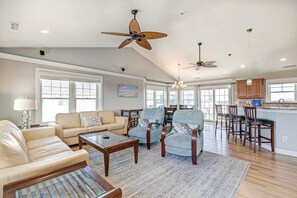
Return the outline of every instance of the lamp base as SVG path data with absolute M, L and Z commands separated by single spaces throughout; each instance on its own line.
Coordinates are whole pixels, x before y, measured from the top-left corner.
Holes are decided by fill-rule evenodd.
M 24 129 L 29 129 L 31 125 L 31 116 L 30 111 L 23 111 L 22 115 L 21 128 Z

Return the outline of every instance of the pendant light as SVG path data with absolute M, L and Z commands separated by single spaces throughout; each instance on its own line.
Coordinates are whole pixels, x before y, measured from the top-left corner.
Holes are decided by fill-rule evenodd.
M 184 88 L 188 86 L 184 84 L 184 81 L 181 81 L 180 78 L 180 64 L 178 64 L 178 80 L 174 82 L 174 85 L 173 83 L 172 88 L 179 90 Z
M 250 35 L 252 31 L 252 28 L 250 28 L 246 30 L 248 33 L 248 52 L 249 62 L 250 60 L 248 70 L 249 73 L 247 81 L 247 85 L 250 85 L 248 86 L 252 85 L 253 81 L 252 83 L 251 74 L 251 61 L 252 63 L 251 58 L 251 42 Z

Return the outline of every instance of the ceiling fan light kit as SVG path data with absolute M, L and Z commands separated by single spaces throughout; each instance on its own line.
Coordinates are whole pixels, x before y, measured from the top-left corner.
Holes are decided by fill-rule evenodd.
M 217 66 L 213 64 L 217 61 L 209 61 L 203 62 L 201 59 L 201 47 L 202 43 L 200 42 L 198 43 L 199 51 L 199 58 L 198 62 L 194 63 L 191 63 L 189 64 L 194 66 L 187 67 L 183 69 L 194 68 L 195 68 L 196 71 L 199 71 L 202 67 L 207 68 L 216 68 Z
M 152 48 L 150 44 L 147 40 L 152 39 L 156 39 L 166 37 L 167 35 L 166 33 L 156 32 L 149 31 L 141 32 L 139 24 L 137 20 L 136 21 L 136 16 L 138 12 L 137 8 L 131 11 L 131 12 L 134 17 L 133 18 L 130 22 L 129 27 L 129 31 L 128 35 L 127 33 L 107 32 L 102 32 L 100 33 L 105 34 L 117 36 L 125 36 L 130 37 L 122 42 L 119 46 L 118 48 L 120 49 L 126 46 L 132 42 L 135 41 L 140 46 L 148 50 L 151 50 Z

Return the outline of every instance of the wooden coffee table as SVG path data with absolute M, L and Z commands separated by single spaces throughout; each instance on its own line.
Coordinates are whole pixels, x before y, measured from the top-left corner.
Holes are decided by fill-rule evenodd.
M 110 153 L 111 153 L 122 150 L 132 147 L 134 147 L 134 153 L 135 163 L 137 163 L 138 159 L 138 147 L 139 139 L 133 139 L 126 136 L 116 134 L 111 132 L 106 131 L 104 132 L 95 132 L 89 133 L 79 134 L 78 139 L 79 137 L 79 149 L 82 149 L 82 143 L 84 142 L 89 145 L 98 150 L 104 154 L 104 160 L 105 176 L 108 176 L 109 166 L 109 157 Z M 108 139 L 104 139 L 104 137 L 109 137 Z
M 53 197 L 57 198 L 74 197 L 111 198 L 118 198 L 122 197 L 122 192 L 120 188 L 115 189 L 115 188 L 99 175 L 83 161 L 79 163 L 65 167 L 61 167 L 61 168 L 55 171 L 38 176 L 18 181 L 8 184 L 4 185 L 3 192 L 4 190 L 4 197 L 11 198 L 36 197 Z

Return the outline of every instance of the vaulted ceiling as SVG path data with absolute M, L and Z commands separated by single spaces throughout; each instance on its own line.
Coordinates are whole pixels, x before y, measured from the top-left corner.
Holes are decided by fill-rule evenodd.
M 127 0 L 123 1 L 119 0 L 47 0 L 0 0 L 0 47 L 117 47 L 124 38 L 113 36 L 101 35 L 100 32 L 105 31 L 128 32 L 128 24 L 132 17 L 130 11 L 136 8 L 140 10 L 137 17 L 142 30 L 166 32 L 169 37 L 149 41 L 153 49 L 149 51 L 142 48 L 133 43 L 132 47 L 159 67 L 173 77 L 177 77 L 177 64 L 181 63 L 182 67 L 188 67 L 189 63 L 198 61 L 198 50 L 197 43 L 202 41 L 202 57 L 203 61 L 216 60 L 217 69 L 200 69 L 199 74 L 193 69 L 181 70 L 181 78 L 188 81 L 210 79 L 247 77 L 248 73 L 248 68 L 251 64 L 251 75 L 270 72 L 284 71 L 283 65 L 297 65 L 297 0 L 291 0 L 202 0 Z M 251 35 L 251 56 L 247 56 L 248 52 L 248 37 L 247 28 L 253 28 Z M 9 22 L 20 22 L 19 31 L 11 30 Z M 50 34 L 40 34 L 43 29 L 50 30 Z M 286 62 L 280 62 L 280 58 L 286 58 Z M 246 68 L 240 68 L 241 64 L 246 64 Z M 231 58 L 226 55 L 232 53 Z

